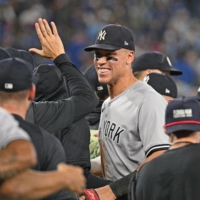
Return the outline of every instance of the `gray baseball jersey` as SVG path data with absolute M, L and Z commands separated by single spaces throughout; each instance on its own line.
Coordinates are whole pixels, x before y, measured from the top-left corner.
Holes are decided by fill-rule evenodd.
M 18 123 L 14 118 L 14 117 L 10 115 L 7 111 L 1 108 L 0 109 L 0 150 L 1 150 L 5 147 L 11 142 L 15 140 L 21 139 L 26 140 L 30 140 L 30 138 L 25 131 L 21 129 L 18 125 Z
M 152 152 L 164 149 L 168 149 L 170 145 L 168 136 L 164 132 L 163 128 L 164 122 L 165 110 L 167 103 L 165 99 L 150 86 L 143 82 L 138 81 L 122 93 L 113 99 L 108 98 L 104 103 L 102 107 L 102 111 L 99 129 L 99 141 L 101 150 L 101 154 L 103 174 L 105 178 L 114 181 L 134 171 Z

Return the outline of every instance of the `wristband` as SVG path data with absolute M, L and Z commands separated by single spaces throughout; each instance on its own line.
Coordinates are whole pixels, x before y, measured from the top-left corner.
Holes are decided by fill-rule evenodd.
M 98 193 L 93 189 L 88 189 L 86 190 L 85 191 L 84 189 L 83 194 L 86 198 L 86 200 L 100 200 Z

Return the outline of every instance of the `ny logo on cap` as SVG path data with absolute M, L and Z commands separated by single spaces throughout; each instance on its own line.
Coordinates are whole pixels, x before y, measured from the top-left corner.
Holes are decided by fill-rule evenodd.
M 103 31 L 101 30 L 100 34 L 99 32 L 98 40 L 105 40 L 106 31 L 105 30 Z

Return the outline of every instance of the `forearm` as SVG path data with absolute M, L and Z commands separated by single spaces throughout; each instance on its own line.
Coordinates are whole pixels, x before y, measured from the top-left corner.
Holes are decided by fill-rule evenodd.
M 0 179 L 3 180 L 13 176 L 17 174 L 26 169 L 35 165 L 37 161 L 35 150 L 33 146 L 29 141 L 23 140 L 16 140 L 7 145 L 7 147 L 0 152 Z
M 64 76 L 68 86 L 70 97 L 74 102 L 75 106 L 75 117 L 74 115 L 75 121 L 76 121 L 84 117 L 92 111 L 98 103 L 98 100 L 91 87 L 83 75 L 77 68 L 69 59 L 67 55 L 63 54 L 60 54 L 54 61 L 58 68 L 60 69 Z
M 42 173 L 29 170 L 27 171 L 22 173 L 14 177 L 7 180 L 1 185 L 0 190 L 0 194 L 6 198 L 11 198 L 23 200 L 32 199 L 39 199 L 49 195 L 56 192 L 64 188 L 63 174 L 60 172 L 54 171 L 56 172 L 48 172 Z

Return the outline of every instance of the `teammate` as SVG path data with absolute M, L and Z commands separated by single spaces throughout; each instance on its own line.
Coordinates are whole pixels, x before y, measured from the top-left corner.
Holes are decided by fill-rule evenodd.
M 99 138 L 101 154 L 101 165 L 104 178 L 114 181 L 119 179 L 129 174 L 140 167 L 142 163 L 149 161 L 164 152 L 164 151 L 170 147 L 168 138 L 164 133 L 162 127 L 164 123 L 164 113 L 167 101 L 151 87 L 144 83 L 135 79 L 132 73 L 131 65 L 134 59 L 134 51 L 135 49 L 133 36 L 130 30 L 118 24 L 111 24 L 102 28 L 98 36 L 94 45 L 85 48 L 86 51 L 94 51 L 94 63 L 100 83 L 107 83 L 110 97 L 103 102 L 99 131 Z M 101 170 L 101 168 L 96 170 L 97 171 Z
M 26 116 L 27 121 L 35 123 L 39 125 L 46 130 L 50 132 L 54 132 L 67 127 L 84 117 L 88 114 L 94 109 L 98 102 L 98 100 L 95 95 L 85 78 L 75 65 L 73 64 L 65 53 L 63 45 L 61 40 L 57 32 L 56 26 L 53 22 L 51 23 L 53 32 L 45 19 L 40 18 L 36 24 L 36 31 L 40 40 L 42 47 L 42 51 L 32 47 L 29 51 L 40 55 L 44 57 L 49 58 L 54 61 L 55 64 L 64 76 L 67 83 L 68 83 L 69 87 L 70 98 L 69 98 L 55 102 L 32 102 Z M 5 54 L 3 57 L 5 58 Z
M 94 185 L 91 185 L 90 182 L 98 184 L 97 185 L 98 188 L 108 182 L 103 179 L 95 176 L 90 173 L 90 167 L 91 167 L 89 154 L 89 150 L 90 132 L 88 124 L 85 118 L 83 118 L 68 127 L 52 133 L 55 136 L 60 140 L 65 151 L 66 162 L 73 165 L 80 166 L 84 169 L 84 174 L 87 180 L 86 188 L 94 187 Z M 39 79 L 36 85 L 36 96 L 34 100 L 37 102 L 40 101 L 55 101 L 68 98 L 69 97 L 68 93 L 67 85 L 63 76 L 59 69 L 54 65 L 46 64 L 42 64 L 35 68 L 33 75 L 38 75 Z M 92 179 L 95 178 L 95 180 Z
M 192 199 L 199 199 L 200 195 L 199 186 L 200 182 L 199 177 L 200 157 L 198 153 L 200 149 L 200 127 L 199 123 L 200 119 L 200 103 L 195 99 L 182 97 L 174 100 L 169 103 L 166 110 L 165 125 L 166 133 L 169 137 L 172 144 L 169 150 L 157 158 L 146 164 L 141 168 L 139 172 L 137 177 L 136 188 L 136 200 L 139 199 L 143 200 L 150 199 L 148 200 L 157 199 L 167 199 L 174 200 L 181 199 L 185 200 Z
M 35 95 L 35 86 L 33 81 L 32 70 L 32 66 L 28 63 L 21 59 L 15 58 L 8 58 L 0 61 L 0 86 L 0 106 L 10 112 L 19 123 L 20 127 L 28 133 L 32 140 L 37 152 L 38 163 L 33 169 L 40 171 L 47 171 L 56 170 L 58 164 L 62 162 L 65 163 L 66 161 L 65 153 L 60 142 L 53 136 L 38 126 L 34 124 L 28 122 L 24 120 L 28 108 Z M 66 190 L 64 190 L 45 199 L 67 199 L 71 198 L 71 194 L 68 198 L 69 195 Z
M 156 73 L 150 73 L 144 77 L 143 81 L 145 82 L 152 87 L 160 94 L 165 98 L 167 102 L 169 102 L 175 98 L 177 98 L 177 95 L 178 93 L 176 84 L 173 79 L 169 76 L 163 73 L 164 74 Z
M 164 73 L 168 75 L 176 75 L 174 76 L 181 75 L 182 73 L 182 72 L 173 68 L 170 60 L 169 57 L 164 54 L 160 52 L 153 51 L 149 51 L 149 52 L 144 53 L 139 56 L 136 58 L 135 59 L 132 65 L 132 70 L 135 77 L 136 78 L 139 80 L 143 80 L 144 77 L 148 74 L 153 72 L 160 73 Z

